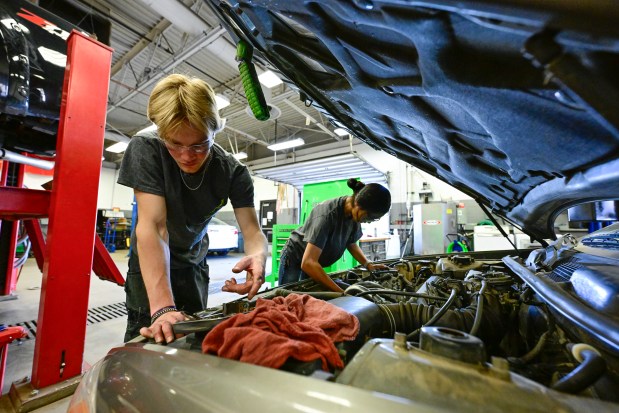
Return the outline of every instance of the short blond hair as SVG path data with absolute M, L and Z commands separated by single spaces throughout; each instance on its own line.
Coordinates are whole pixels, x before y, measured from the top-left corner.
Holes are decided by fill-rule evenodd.
M 204 80 L 179 74 L 171 74 L 158 82 L 151 93 L 148 103 L 147 116 L 158 128 L 159 135 L 164 140 L 179 127 L 187 121 L 192 127 L 204 133 L 208 139 L 213 139 L 214 135 L 222 129 L 222 121 L 219 115 L 215 99 L 215 94 L 212 88 Z

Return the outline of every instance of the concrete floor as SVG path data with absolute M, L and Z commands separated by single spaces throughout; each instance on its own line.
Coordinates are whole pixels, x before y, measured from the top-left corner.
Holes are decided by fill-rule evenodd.
M 0 302 L 0 323 L 8 325 L 23 325 L 37 320 L 42 276 L 33 258 L 29 258 L 23 266 L 15 293 L 16 299 Z M 111 348 L 122 344 L 127 317 L 123 315 L 118 316 L 119 311 L 112 311 L 117 315 L 107 315 L 112 318 L 101 321 L 93 319 L 87 327 L 83 361 L 91 365 L 104 357 Z M 214 307 L 226 302 L 241 298 L 237 294 L 222 292 L 221 288 L 225 280 L 233 276 L 238 280 L 244 278 L 233 274 L 230 269 L 244 255 L 240 253 L 231 253 L 224 257 L 213 255 L 208 258 L 210 269 L 209 307 Z M 34 338 L 16 342 L 9 344 L 2 396 L 7 394 L 12 383 L 30 378 L 35 344 Z M 123 288 L 108 281 L 104 281 L 92 275 L 89 299 L 89 309 L 109 308 L 123 309 L 125 295 Z M 37 413 L 66 412 L 70 398 L 66 398 L 35 410 Z M 122 274 L 126 274 L 128 264 L 127 249 L 110 254 Z M 271 258 L 267 258 L 266 272 L 270 274 Z

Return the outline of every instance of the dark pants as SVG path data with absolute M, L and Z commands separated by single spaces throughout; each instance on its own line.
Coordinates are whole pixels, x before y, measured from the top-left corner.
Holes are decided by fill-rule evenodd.
M 209 277 L 209 267 L 205 260 L 200 265 L 179 269 L 172 269 L 170 277 L 173 296 L 175 304 L 179 311 L 184 311 L 191 314 L 201 311 L 207 308 Z M 150 305 L 141 272 L 134 269 L 139 267 L 131 264 L 131 260 L 137 260 L 136 256 L 131 256 L 125 285 L 126 299 L 126 307 L 128 315 L 127 326 L 124 341 L 128 341 L 139 335 L 139 330 L 143 327 L 149 327 L 151 323 Z
M 296 260 L 289 255 L 286 250 L 285 246 L 280 257 L 280 262 L 278 274 L 278 283 L 280 286 L 286 284 L 303 280 L 309 278 L 309 276 L 301 270 L 301 262 Z

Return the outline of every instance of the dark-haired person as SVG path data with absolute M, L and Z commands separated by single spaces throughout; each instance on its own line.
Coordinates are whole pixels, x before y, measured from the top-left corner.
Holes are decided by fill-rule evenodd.
M 361 223 L 378 220 L 389 211 L 391 204 L 391 196 L 389 190 L 379 184 L 374 183 L 366 184 L 351 178 L 346 184 L 353 190 L 353 195 L 340 197 L 324 201 L 313 208 L 304 225 L 292 232 L 282 251 L 278 276 L 280 285 L 304 279 L 310 278 L 336 292 L 343 292 L 342 288 L 335 283 L 326 273 L 323 268 L 334 264 L 347 249 L 355 259 L 369 270 L 387 269 L 386 265 L 371 263 L 356 242 L 362 237 Z
M 233 273 L 247 272 L 246 281 L 238 284 L 233 277 L 225 282 L 224 291 L 247 294 L 250 300 L 263 283 L 267 249 L 266 239 L 259 226 L 254 205 L 254 189 L 248 169 L 213 141 L 214 136 L 223 126 L 215 101 L 215 93 L 205 81 L 178 74 L 171 74 L 157 83 L 149 97 L 147 116 L 157 127 L 157 132 L 142 133 L 132 138 L 125 152 L 119 174 L 118 183 L 133 188 L 138 208 L 137 222 L 131 238 L 132 247 L 125 287 L 128 318 L 125 342 L 140 334 L 161 343 L 175 340 L 172 324 L 185 320 L 185 313 L 195 313 L 207 308 L 209 270 L 206 258 L 209 245 L 207 226 L 214 214 L 230 201 L 244 238 L 246 255 L 232 269 Z

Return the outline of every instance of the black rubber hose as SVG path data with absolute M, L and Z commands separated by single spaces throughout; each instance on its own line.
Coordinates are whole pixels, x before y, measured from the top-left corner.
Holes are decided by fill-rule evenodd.
M 575 394 L 579 393 L 597 381 L 606 371 L 606 362 L 598 352 L 591 348 L 580 350 L 579 354 L 582 360 L 580 365 L 567 375 L 553 385 L 551 389 L 566 393 Z
M 427 322 L 422 325 L 425 326 L 430 326 L 434 324 L 438 320 L 441 318 L 453 303 L 457 297 L 457 289 L 453 288 L 448 299 L 444 304 Z M 407 335 L 407 339 L 411 339 L 415 337 L 419 332 L 420 328 Z
M 473 326 L 470 331 L 470 335 L 476 336 L 480 326 L 483 313 L 484 295 L 487 285 L 486 280 L 482 280 L 477 302 L 477 307 Z
M 260 297 L 260 298 L 269 299 L 279 296 L 285 297 L 291 294 L 302 294 L 309 295 L 315 298 L 323 300 L 329 300 L 344 296 L 344 293 L 334 292 L 327 291 L 329 292 L 317 291 L 319 292 L 308 291 L 302 292 L 298 291 L 294 291 L 281 288 L 278 288 Z
M 374 295 L 372 294 L 381 295 L 396 295 L 412 297 L 430 299 L 435 300 L 446 301 L 447 299 L 443 297 L 418 293 L 390 290 L 381 289 L 372 290 L 364 291 L 353 295 L 360 297 L 367 295 Z

